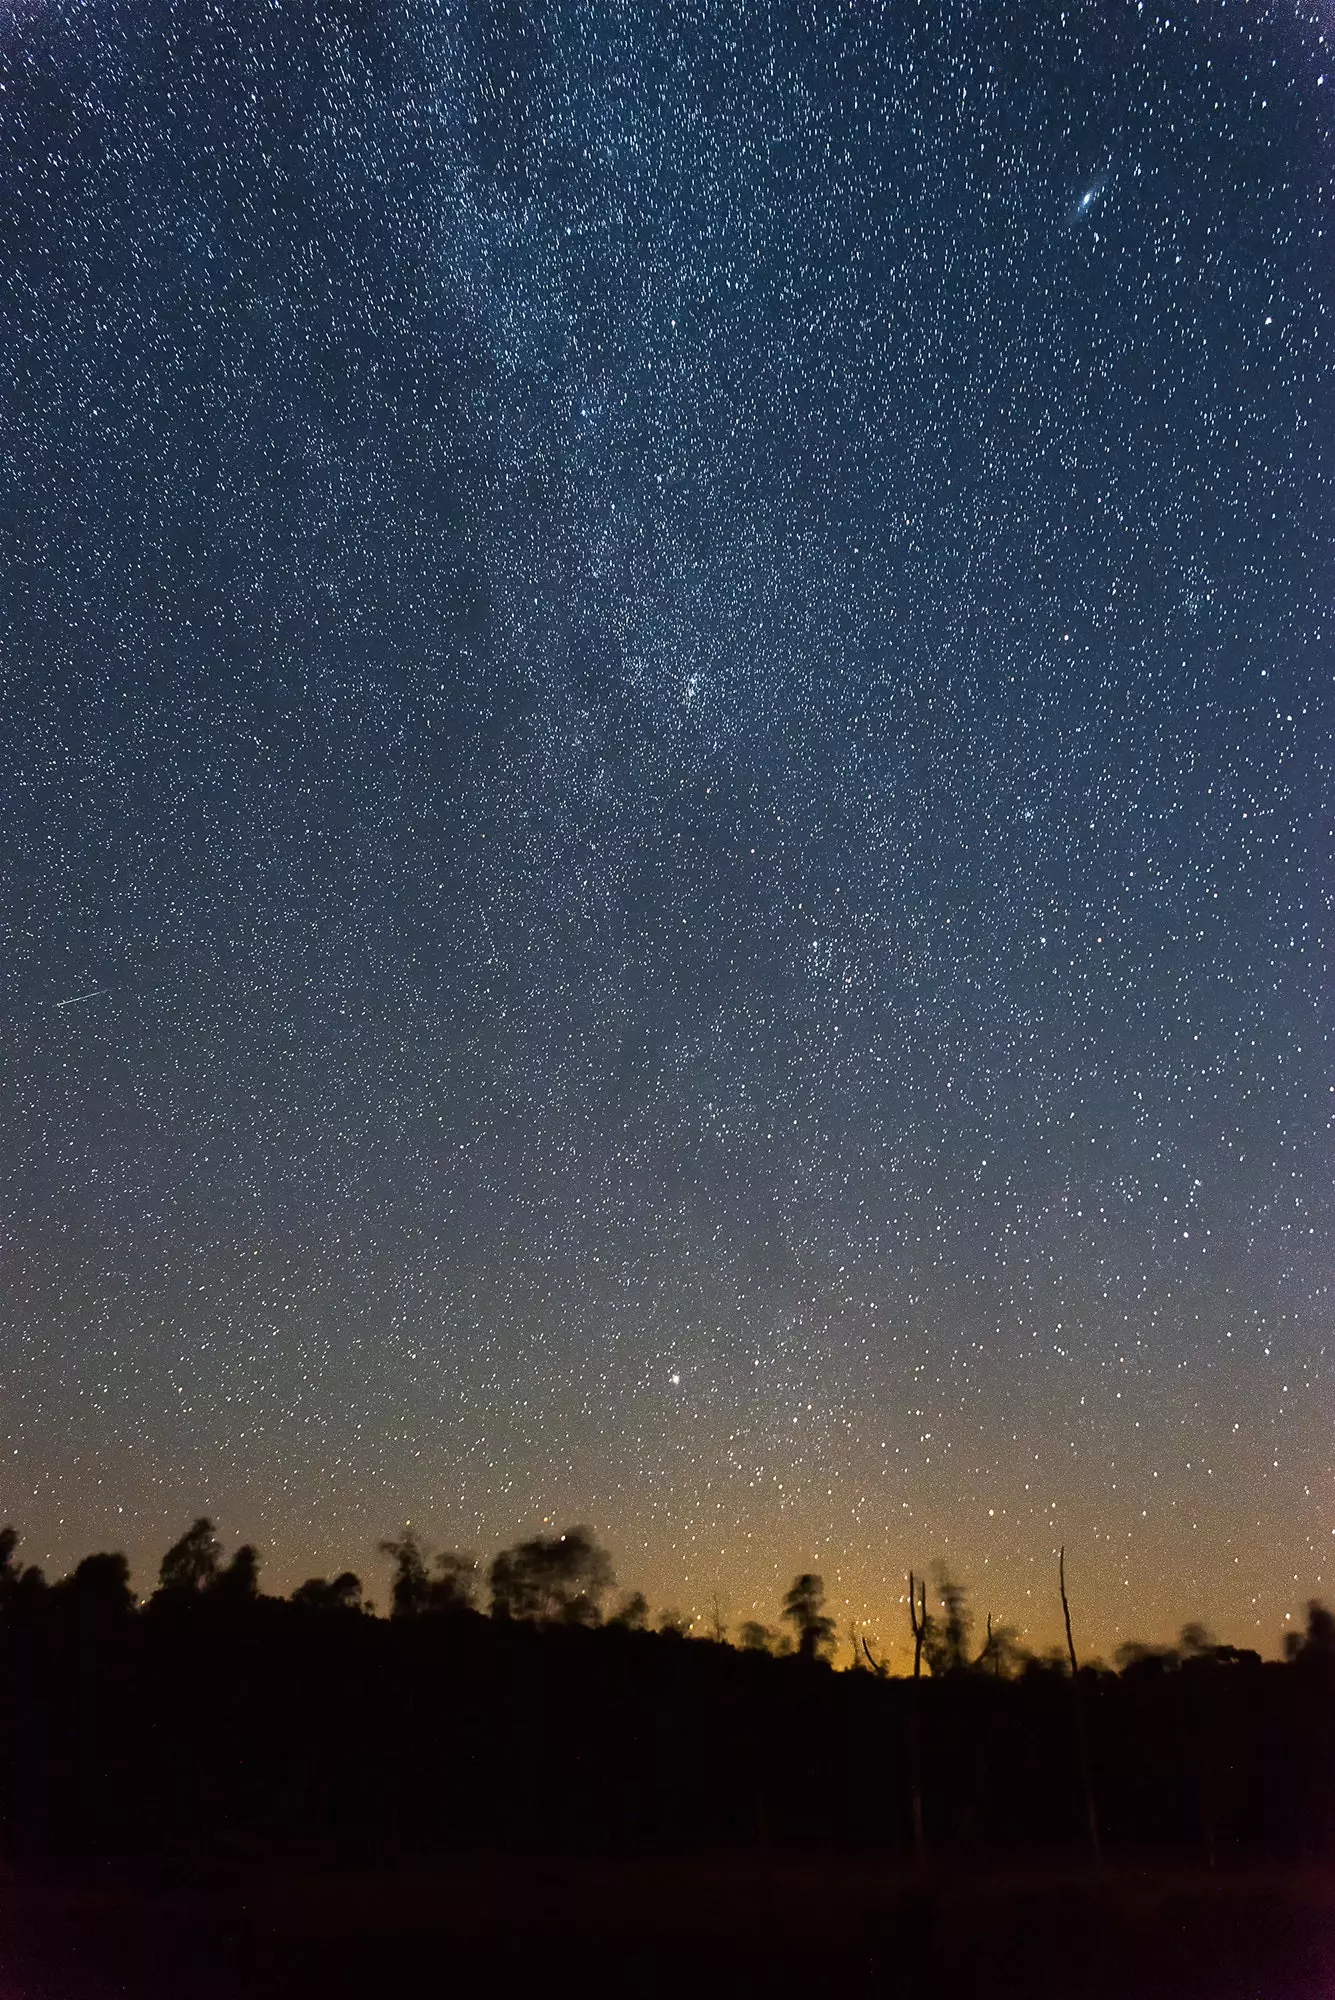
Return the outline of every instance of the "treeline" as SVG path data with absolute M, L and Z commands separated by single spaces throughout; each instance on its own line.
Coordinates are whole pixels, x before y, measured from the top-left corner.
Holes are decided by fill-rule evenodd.
M 51 1585 L 40 1567 L 17 1562 L 18 1533 L 11 1525 L 0 1530 L 0 1620 L 111 1619 L 141 1610 L 153 1613 L 233 1609 L 282 1602 L 260 1591 L 258 1551 L 244 1543 L 225 1561 L 212 1521 L 202 1517 L 165 1553 L 155 1591 L 142 1605 L 134 1590 L 128 1561 L 122 1553 L 99 1553 L 84 1557 L 70 1574 Z M 687 1637 L 691 1626 L 676 1611 L 662 1611 L 654 1621 L 642 1592 L 627 1592 L 609 1612 L 606 1601 L 616 1582 L 610 1555 L 583 1525 L 550 1537 L 536 1537 L 499 1552 L 484 1574 L 487 1609 L 493 1621 L 643 1631 L 653 1628 L 666 1637 Z M 379 1552 L 392 1560 L 391 1615 L 394 1619 L 480 1612 L 484 1593 L 483 1569 L 475 1557 L 450 1550 L 431 1555 L 410 1529 L 399 1539 L 380 1542 Z M 824 1612 L 823 1579 L 809 1574 L 797 1578 L 783 1603 L 779 1628 L 748 1620 L 739 1629 L 739 1643 L 747 1650 L 825 1660 L 834 1647 L 835 1623 Z M 310 1577 L 285 1602 L 302 1611 L 376 1615 L 357 1574 L 345 1571 L 332 1578 Z M 715 1617 L 711 1636 L 723 1643 L 726 1628 Z M 866 1664 L 854 1639 L 854 1667 Z
M 1318 1603 L 1275 1662 L 1186 1626 L 1177 1646 L 1123 1648 L 1116 1671 L 1078 1660 L 1063 1572 L 1053 1579 L 1068 1639 L 1061 1652 L 1035 1658 L 990 1616 L 976 1632 L 965 1590 L 947 1576 L 909 1582 L 913 1674 L 893 1677 L 872 1633 L 836 1631 L 818 1575 L 796 1577 L 770 1626 L 748 1622 L 731 1638 L 717 1613 L 699 1637 L 635 1593 L 618 1595 L 611 1559 L 586 1527 L 517 1543 L 483 1566 L 456 1551 L 433 1555 L 410 1533 L 381 1545 L 392 1567 L 389 1617 L 373 1616 L 356 1574 L 307 1579 L 286 1600 L 264 1595 L 254 1548 L 224 1552 L 209 1521 L 198 1520 L 163 1557 L 155 1590 L 140 1603 L 123 1555 L 92 1554 L 56 1583 L 19 1561 L 15 1531 L 0 1530 L 0 1837 L 17 1853 L 316 1841 L 415 1850 L 464 1845 L 541 1850 L 858 1847 L 928 1858 L 957 1852 L 1172 1850 L 1200 1857 L 1323 1849 L 1335 1831 L 1335 1621 Z
M 485 1612 L 492 1620 L 648 1632 L 672 1638 L 692 1637 L 696 1622 L 669 1608 L 655 1615 L 639 1590 L 611 1599 L 617 1583 L 610 1555 L 582 1524 L 550 1537 L 536 1537 L 501 1551 L 485 1569 L 475 1556 L 451 1550 L 432 1554 L 411 1530 L 377 1545 L 391 1564 L 390 1615 L 395 1619 Z M 242 1544 L 226 1559 L 212 1522 L 200 1517 L 163 1556 L 155 1590 L 142 1602 L 134 1590 L 128 1559 L 121 1553 L 92 1553 L 54 1584 L 39 1567 L 18 1562 L 19 1535 L 11 1525 L 0 1529 L 0 1620 L 113 1618 L 140 1610 L 152 1613 L 287 1604 L 302 1611 L 377 1615 L 358 1574 L 307 1578 L 283 1601 L 260 1591 L 260 1558 L 253 1544 Z M 1014 1630 L 987 1614 L 984 1637 L 974 1650 L 974 1621 L 966 1589 L 939 1566 L 935 1578 L 935 1608 L 929 1609 L 926 1580 L 909 1575 L 908 1620 L 914 1647 L 913 1674 L 941 1678 L 974 1671 L 1001 1678 L 1078 1669 L 1067 1617 L 1069 1649 L 1057 1646 L 1037 1655 L 1020 1643 Z M 733 1637 L 716 1609 L 696 1636 L 756 1652 L 833 1665 L 840 1638 L 819 1576 L 807 1572 L 795 1578 L 780 1607 L 776 1625 L 744 1620 Z M 1129 1642 L 1117 1649 L 1116 1668 L 1123 1675 L 1156 1676 L 1185 1664 L 1260 1665 L 1259 1653 L 1216 1642 L 1202 1625 L 1184 1624 L 1176 1647 Z M 1283 1635 L 1285 1659 L 1335 1656 L 1335 1617 L 1317 1600 L 1308 1604 L 1306 1630 Z M 844 1668 L 888 1676 L 874 1636 L 850 1623 Z M 1067 1615 L 1064 1561 L 1053 1591 Z M 1088 1673 L 1106 1674 L 1102 1662 L 1085 1662 Z

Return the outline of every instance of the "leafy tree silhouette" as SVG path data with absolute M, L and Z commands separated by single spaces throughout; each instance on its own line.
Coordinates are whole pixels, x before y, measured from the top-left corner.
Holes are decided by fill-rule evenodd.
M 1020 1671 L 1027 1657 L 1025 1650 L 1020 1644 L 1016 1628 L 1003 1624 L 994 1624 L 990 1612 L 986 1621 L 986 1634 L 984 1644 L 974 1664 L 977 1669 L 998 1678 L 1010 1678 Z
M 1138 1685 L 1159 1680 L 1176 1671 L 1181 1663 L 1181 1654 L 1172 1646 L 1156 1646 L 1133 1640 L 1121 1643 L 1115 1650 L 1114 1661 L 1117 1669 L 1124 1679 Z
M 824 1614 L 825 1591 L 822 1578 L 810 1572 L 797 1576 L 784 1599 L 781 1617 L 793 1626 L 796 1635 L 798 1658 L 808 1662 L 814 1662 L 827 1657 L 835 1642 L 836 1628 L 834 1619 Z
M 219 1569 L 207 1589 L 209 1597 L 214 1601 L 229 1608 L 239 1608 L 256 1603 L 259 1596 L 258 1572 L 259 1568 L 258 1553 L 251 1544 L 243 1544 L 236 1550 L 228 1563 Z
M 430 1606 L 430 1583 L 425 1554 L 414 1532 L 408 1528 L 401 1539 L 380 1541 L 379 1551 L 392 1559 L 394 1566 L 391 1594 L 391 1617 L 400 1618 L 422 1615 Z
M 6 1525 L 0 1532 L 0 1612 L 11 1611 L 15 1608 L 20 1588 L 21 1567 L 14 1558 L 19 1540 L 18 1531 L 11 1525 Z
M 589 1625 L 600 1622 L 602 1596 L 616 1583 L 609 1554 L 597 1544 L 589 1527 L 579 1525 L 552 1539 L 538 1537 L 501 1552 L 492 1562 L 489 1575 L 493 1618 Z
M 1307 1667 L 1335 1665 L 1335 1616 L 1319 1600 L 1313 1599 L 1307 1605 L 1306 1627 L 1302 1634 L 1291 1632 L 1285 1634 L 1283 1643 L 1285 1658 L 1291 1662 L 1300 1662 Z
M 647 1600 L 642 1592 L 636 1591 L 624 1596 L 608 1623 L 613 1627 L 620 1629 L 642 1631 L 647 1628 L 650 1608 Z
M 221 1551 L 211 1520 L 201 1516 L 165 1554 L 160 1565 L 157 1599 L 167 1601 L 184 1601 L 197 1597 L 217 1580 L 221 1564 Z
M 456 1613 L 475 1609 L 475 1577 L 478 1566 L 475 1557 L 447 1551 L 434 1557 L 435 1577 L 430 1574 L 427 1554 L 412 1530 L 408 1528 L 401 1539 L 380 1542 L 380 1552 L 393 1558 L 394 1568 L 391 1595 L 391 1615 L 396 1618 L 420 1616 L 429 1612 Z
M 943 1608 L 942 1617 L 925 1622 L 924 1645 L 930 1671 L 934 1679 L 966 1672 L 970 1666 L 969 1645 L 972 1623 L 965 1587 L 953 1579 L 943 1566 L 937 1570 L 937 1589 Z
M 790 1655 L 794 1650 L 794 1642 L 792 1638 L 756 1620 L 743 1621 L 738 1630 L 738 1641 L 741 1651 L 769 1654 L 776 1657 Z
M 44 1571 L 38 1565 L 26 1565 L 18 1572 L 10 1607 L 16 1617 L 32 1617 L 43 1609 L 49 1597 L 49 1588 Z
M 362 1612 L 364 1608 L 362 1582 L 354 1573 L 346 1570 L 331 1580 L 320 1577 L 308 1579 L 293 1592 L 291 1602 L 305 1609 L 323 1612 Z
M 86 1622 L 101 1622 L 125 1617 L 135 1608 L 128 1561 L 122 1553 L 96 1553 L 83 1558 L 69 1576 L 60 1580 L 51 1590 L 51 1599 L 56 1608 Z
M 32 1615 L 44 1606 L 49 1593 L 44 1572 L 35 1565 L 21 1566 L 14 1561 L 14 1554 L 20 1537 L 12 1525 L 0 1530 L 0 1613 L 19 1618 Z
M 428 1602 L 430 1609 L 447 1612 L 461 1612 L 475 1609 L 475 1581 L 478 1565 L 475 1557 L 450 1551 L 439 1554 L 435 1559 L 436 1575 L 429 1584 Z

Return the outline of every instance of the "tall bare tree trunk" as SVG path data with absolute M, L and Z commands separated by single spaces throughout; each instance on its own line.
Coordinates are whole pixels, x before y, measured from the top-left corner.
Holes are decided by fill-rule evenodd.
M 909 1606 L 914 1645 L 913 1685 L 909 1723 L 909 1750 L 912 1818 L 915 1858 L 919 1867 L 925 1866 L 927 1857 L 922 1792 L 922 1777 L 920 1691 L 921 1659 L 926 1627 L 925 1581 L 922 1585 L 921 1611 L 916 1602 L 914 1572 L 909 1573 Z
M 1059 1556 L 1059 1583 L 1072 1681 L 1073 1709 L 1078 1760 L 1084 1796 L 1087 1829 L 1092 1857 L 1096 1866 L 1102 1866 L 1102 1851 L 1094 1793 L 1077 1658 L 1073 1640 L 1069 1605 L 1065 1582 L 1063 1544 Z

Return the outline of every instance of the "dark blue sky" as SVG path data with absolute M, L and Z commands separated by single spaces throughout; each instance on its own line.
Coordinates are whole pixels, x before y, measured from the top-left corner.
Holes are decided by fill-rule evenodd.
M 1198 1613 L 1268 1644 L 1331 1560 L 1329 834 L 1330 54 L 1317 10 L 1204 5 L 444 5 L 421 0 L 96 0 L 25 7 L 3 30 L 3 859 L 0 869 L 0 1502 L 54 1566 L 95 1543 L 127 1544 L 141 1566 L 196 1511 L 262 1543 L 275 1581 L 365 1552 L 407 1516 L 431 1538 L 482 1546 L 557 1517 L 595 1520 L 630 1582 L 744 1617 L 798 1567 L 820 1566 L 849 1612 L 884 1623 L 906 1567 L 947 1555 L 1012 1621 L 1044 1631 L 1054 1542 L 1077 1549 L 1105 1642 Z

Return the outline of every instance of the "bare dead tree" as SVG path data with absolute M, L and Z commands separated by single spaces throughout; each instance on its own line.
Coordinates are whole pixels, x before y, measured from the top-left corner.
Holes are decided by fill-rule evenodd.
M 865 1635 L 861 1639 L 862 1648 L 872 1672 L 879 1678 L 886 1678 L 888 1673 L 888 1667 L 886 1662 L 877 1658 L 872 1651 Z
M 1094 1793 L 1076 1651 L 1074 1645 L 1064 1569 L 1064 1544 L 1059 1551 L 1059 1584 L 1070 1667 L 1077 1754 L 1084 1796 L 1087 1830 L 1092 1858 L 1096 1866 L 1101 1866 L 1102 1851 Z
M 913 1677 L 916 1682 L 920 1677 L 922 1652 L 927 1630 L 926 1599 L 925 1581 L 921 1585 L 921 1610 L 919 1611 L 915 1598 L 915 1573 L 909 1572 L 909 1604 L 911 1627 L 914 1640 L 914 1658 Z
M 986 1617 L 986 1640 L 980 1659 L 980 1664 L 987 1664 L 991 1668 L 994 1678 L 1000 1678 L 1002 1647 L 999 1634 L 994 1637 L 992 1615 L 989 1610 Z
M 910 1702 L 909 1727 L 909 1754 L 912 1818 L 915 1858 L 920 1867 L 925 1866 L 927 1859 L 922 1791 L 921 1718 L 921 1658 L 927 1626 L 925 1581 L 921 1587 L 921 1606 L 915 1597 L 916 1581 L 914 1573 L 909 1571 L 909 1607 L 914 1646 L 913 1686 Z

